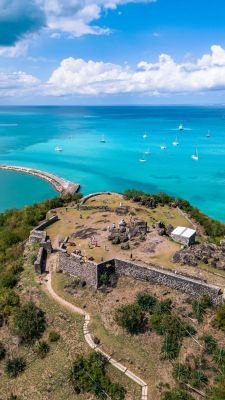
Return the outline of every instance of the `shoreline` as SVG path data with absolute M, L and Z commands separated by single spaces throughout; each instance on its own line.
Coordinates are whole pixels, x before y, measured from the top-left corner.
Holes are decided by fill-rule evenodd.
M 24 173 L 39 177 L 39 178 L 44 180 L 50 183 L 56 191 L 63 195 L 71 194 L 72 195 L 78 192 L 80 188 L 80 184 L 74 183 L 57 176 L 57 175 L 52 174 L 45 171 L 40 170 L 27 167 L 17 166 L 4 164 L 0 164 L 0 170 L 4 170 L 17 172 Z

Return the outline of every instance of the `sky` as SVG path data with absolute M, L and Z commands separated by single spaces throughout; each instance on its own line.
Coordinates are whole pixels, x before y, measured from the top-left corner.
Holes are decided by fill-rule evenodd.
M 167 104 L 225 104 L 225 0 L 50 0 L 0 0 L 0 105 L 54 105 Z

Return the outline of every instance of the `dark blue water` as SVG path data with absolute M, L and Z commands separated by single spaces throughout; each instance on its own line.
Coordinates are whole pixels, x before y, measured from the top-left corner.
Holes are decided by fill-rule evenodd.
M 122 191 L 127 188 L 138 188 L 149 192 L 166 191 L 173 195 L 184 197 L 210 215 L 219 219 L 225 221 L 224 205 L 225 201 L 225 107 L 130 107 L 10 107 L 0 108 L 0 162 L 38 168 L 55 173 L 72 181 L 80 183 L 83 193 L 104 190 Z M 3 171 L 0 175 L 0 185 L 5 187 L 4 196 L 0 196 L 0 210 L 13 206 L 21 206 L 53 195 L 52 189 L 44 182 L 33 184 L 31 191 L 27 176 L 11 173 L 10 181 Z M 197 146 L 199 161 L 193 161 L 191 157 Z M 54 151 L 56 146 L 61 146 L 63 150 L 60 154 Z M 18 188 L 17 196 L 12 195 L 11 187 Z M 177 128 L 181 122 L 185 129 L 180 133 Z M 100 137 L 105 134 L 106 143 L 100 143 Z M 179 146 L 172 146 L 177 135 Z M 167 145 L 167 150 L 161 150 L 160 145 Z M 209 129 L 212 137 L 205 137 Z M 147 159 L 145 163 L 138 162 L 143 158 Z M 148 138 L 142 138 L 146 130 Z M 32 176 L 33 182 L 40 181 Z M 151 155 L 143 154 L 149 150 Z

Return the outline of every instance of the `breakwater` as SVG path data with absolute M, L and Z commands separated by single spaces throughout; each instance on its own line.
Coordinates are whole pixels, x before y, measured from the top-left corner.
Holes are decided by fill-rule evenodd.
M 70 194 L 74 194 L 79 191 L 80 185 L 69 181 L 48 172 L 36 169 L 26 167 L 0 164 L 0 169 L 3 170 L 7 170 L 11 171 L 24 173 L 36 176 L 47 181 L 48 182 L 54 187 L 54 189 L 62 195 Z

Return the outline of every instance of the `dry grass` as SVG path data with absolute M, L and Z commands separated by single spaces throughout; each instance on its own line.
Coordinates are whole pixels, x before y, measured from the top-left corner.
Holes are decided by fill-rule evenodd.
M 169 298 L 173 300 L 174 310 L 182 319 L 191 324 L 188 316 L 191 312 L 191 306 L 187 302 L 187 295 L 181 293 L 177 291 L 157 285 L 152 285 L 146 282 L 136 281 L 127 277 L 121 277 L 118 282 L 117 287 L 107 294 L 97 291 L 93 288 L 78 288 L 69 292 L 64 289 L 65 284 L 70 283 L 74 278 L 61 274 L 54 274 L 53 281 L 54 289 L 63 297 L 75 304 L 85 308 L 91 315 L 92 320 L 90 326 L 91 333 L 100 339 L 102 347 L 105 351 L 111 353 L 114 357 L 147 382 L 149 386 L 149 399 L 160 400 L 161 393 L 157 386 L 161 383 L 169 383 L 172 387 L 174 383 L 171 376 L 172 368 L 172 364 L 168 361 L 162 361 L 160 351 L 162 343 L 162 338 L 153 332 L 149 331 L 144 334 L 133 336 L 126 334 L 122 329 L 118 327 L 114 321 L 114 313 L 116 308 L 122 305 L 134 302 L 137 294 L 142 291 L 146 291 L 156 295 L 158 299 L 164 299 Z M 225 345 L 224 333 L 214 330 L 211 323 L 214 317 L 214 311 L 210 308 L 205 317 L 204 324 L 192 323 L 197 331 L 196 339 L 206 333 L 210 333 L 218 340 L 221 345 Z M 177 361 L 184 362 L 188 355 L 195 356 L 200 355 L 201 349 L 192 338 L 185 338 L 182 347 L 179 357 Z M 138 398 L 136 392 L 133 392 L 132 400 Z

